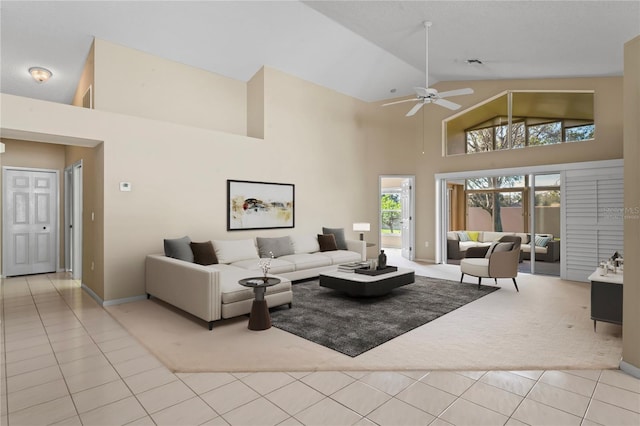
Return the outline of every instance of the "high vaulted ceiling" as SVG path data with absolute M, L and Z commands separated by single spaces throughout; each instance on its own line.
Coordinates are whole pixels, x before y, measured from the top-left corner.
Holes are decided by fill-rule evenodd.
M 1 47 L 0 89 L 4 93 L 70 104 L 94 37 L 244 81 L 265 65 L 366 101 L 375 101 L 411 94 L 413 86 L 423 86 L 425 82 L 425 41 L 423 21 L 431 21 L 429 53 L 429 82 L 460 80 L 539 78 L 589 76 L 620 76 L 623 68 L 623 44 L 640 33 L 640 0 L 613 1 L 200 1 L 0 1 Z M 26 71 L 32 66 L 43 66 L 54 72 L 51 81 L 38 85 Z M 467 64 L 467 59 L 479 59 L 483 64 Z

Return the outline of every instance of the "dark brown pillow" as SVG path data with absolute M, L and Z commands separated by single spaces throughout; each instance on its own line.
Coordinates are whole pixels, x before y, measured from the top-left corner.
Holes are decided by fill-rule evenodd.
M 317 235 L 321 253 L 322 252 L 329 251 L 333 251 L 337 250 L 337 246 L 335 236 L 332 234 L 319 234 Z
M 204 265 L 219 264 L 211 241 L 207 242 L 191 242 L 190 246 L 194 256 L 194 263 Z

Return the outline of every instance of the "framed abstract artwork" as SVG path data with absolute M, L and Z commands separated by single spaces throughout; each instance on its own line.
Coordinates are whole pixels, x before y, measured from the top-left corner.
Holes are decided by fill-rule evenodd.
M 259 229 L 293 228 L 295 223 L 294 217 L 295 186 L 291 184 L 233 180 L 227 180 L 227 231 Z

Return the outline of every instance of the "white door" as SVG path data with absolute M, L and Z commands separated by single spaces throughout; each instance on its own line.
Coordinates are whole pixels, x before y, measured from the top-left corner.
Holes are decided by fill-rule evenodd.
M 402 256 L 407 259 L 412 260 L 414 259 L 414 252 L 413 243 L 414 239 L 413 208 L 413 178 L 406 178 L 402 180 L 401 189 L 402 230 L 401 234 L 402 242 Z
M 56 272 L 58 235 L 57 207 L 58 199 L 58 171 L 47 171 L 12 168 L 4 167 L 3 172 L 3 275 L 8 276 Z

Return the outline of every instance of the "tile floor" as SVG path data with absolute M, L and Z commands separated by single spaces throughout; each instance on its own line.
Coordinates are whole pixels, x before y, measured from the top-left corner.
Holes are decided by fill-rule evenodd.
M 1 356 L 0 424 L 5 425 L 65 424 L 70 425 L 201 425 L 501 425 L 640 425 L 640 381 L 618 370 L 526 371 L 432 371 L 204 373 L 176 374 L 170 372 L 71 280 L 62 274 L 4 279 L 1 286 Z

